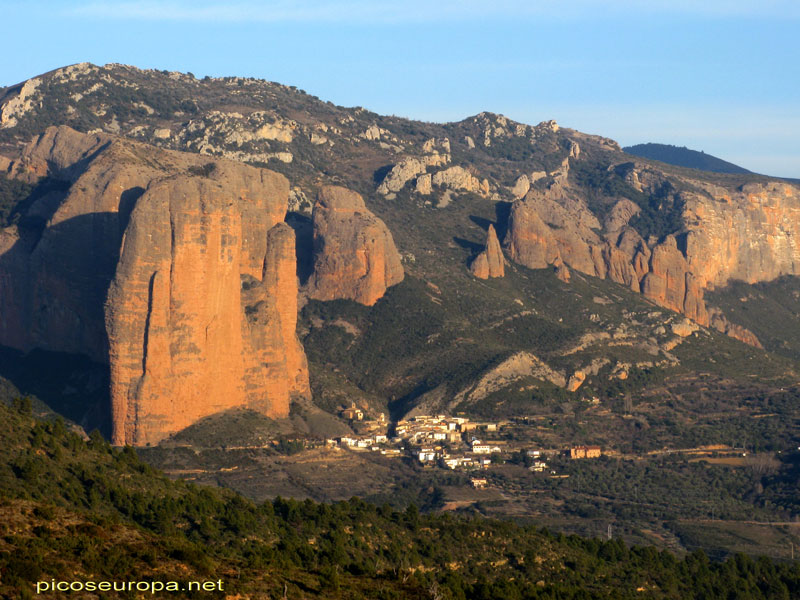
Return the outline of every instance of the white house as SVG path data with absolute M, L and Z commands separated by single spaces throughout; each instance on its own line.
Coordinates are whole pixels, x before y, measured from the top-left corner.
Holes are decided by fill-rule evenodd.
M 447 467 L 451 469 L 456 469 L 461 463 L 461 459 L 459 458 L 447 458 L 443 460 L 445 461 L 444 462 Z
M 502 450 L 497 446 L 493 446 L 488 443 L 484 443 L 477 439 L 473 439 L 471 443 L 471 448 L 473 453 L 478 454 L 490 454 L 495 452 L 499 452 Z
M 423 448 L 416 452 L 418 459 L 422 463 L 435 461 L 437 457 L 437 453 L 435 450 L 428 448 Z

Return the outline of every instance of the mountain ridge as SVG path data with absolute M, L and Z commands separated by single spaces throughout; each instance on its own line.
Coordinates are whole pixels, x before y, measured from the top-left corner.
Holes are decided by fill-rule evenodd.
M 722 173 L 745 174 L 752 173 L 749 170 L 701 151 L 697 151 L 683 147 L 673 145 L 656 143 L 643 143 L 630 146 L 623 147 L 623 151 L 629 154 L 658 161 L 677 166 L 698 169 L 698 170 Z
M 795 496 L 800 322 L 795 318 L 799 188 L 756 174 L 707 173 L 630 156 L 611 140 L 561 127 L 550 119 L 531 126 L 488 111 L 451 124 L 424 123 L 336 106 L 286 86 L 246 78 L 198 79 L 185 74 L 81 63 L 24 82 L 0 101 L 0 333 L 0 376 L 91 431 L 100 413 L 117 411 L 117 443 L 137 443 L 142 456 L 174 477 L 231 488 L 259 502 L 277 496 L 331 503 L 357 495 L 403 509 L 409 503 L 473 515 L 522 516 L 566 533 L 605 536 L 609 522 L 625 540 L 680 550 L 708 546 L 718 555 L 735 550 L 784 556 L 792 534 L 754 520 L 789 522 L 799 513 Z M 420 462 L 408 442 L 366 441 L 376 430 L 390 438 L 395 424 L 413 415 L 444 413 L 485 427 L 441 446 L 441 454 L 468 452 L 470 434 L 503 448 L 488 470 L 477 473 Z M 582 445 L 601 447 L 600 460 L 570 460 L 564 451 Z M 334 436 L 371 444 L 384 452 L 336 445 Z M 548 469 L 534 472 L 529 450 L 547 453 Z M 268 505 L 292 512 L 302 503 L 277 501 Z M 488 490 L 472 489 L 471 477 L 487 479 Z
M 426 308 L 418 323 L 430 322 L 432 345 L 452 325 L 451 389 L 481 377 L 490 365 L 526 349 L 514 334 L 489 352 L 471 350 L 475 359 L 462 363 L 478 332 L 458 323 L 458 310 L 491 312 L 494 301 L 507 305 L 499 312 L 509 317 L 515 297 L 525 306 L 532 295 L 524 268 L 558 274 L 576 288 L 588 277 L 609 280 L 644 295 L 647 300 L 758 347 L 762 341 L 722 311 L 705 304 L 704 291 L 737 279 L 755 282 L 794 273 L 793 225 L 771 221 L 766 214 L 790 214 L 800 193 L 795 187 L 755 174 L 706 174 L 638 159 L 632 162 L 612 140 L 562 128 L 553 120 L 530 126 L 487 112 L 453 123 L 435 124 L 383 116 L 358 108 L 339 108 L 288 86 L 245 78 L 209 78 L 117 65 L 98 66 L 84 63 L 52 71 L 7 89 L 0 106 L 0 141 L 6 174 L 32 181 L 60 158 L 44 156 L 41 168 L 20 160 L 20 144 L 45 133 L 48 127 L 70 125 L 87 135 L 112 135 L 161 149 L 152 153 L 182 151 L 205 157 L 196 166 L 200 178 L 215 160 L 236 161 L 274 170 L 289 178 L 287 221 L 297 235 L 296 264 L 318 274 L 322 246 L 313 247 L 319 217 L 312 208 L 318 193 L 328 184 L 344 186 L 365 198 L 365 209 L 387 225 L 409 281 L 386 292 Z M 365 402 L 411 408 L 415 400 L 435 387 L 408 355 L 391 366 L 392 350 L 382 350 L 390 358 L 380 386 L 361 382 Z M 516 265 L 481 288 L 467 269 L 484 248 L 490 226 Z M 576 338 L 578 330 L 592 331 L 591 313 L 585 305 L 571 329 L 558 325 L 566 315 L 524 314 L 519 327 L 551 332 L 554 340 Z M 668 340 L 658 333 L 651 343 L 643 330 L 632 335 L 631 354 L 614 359 L 623 364 L 673 362 Z M 594 357 L 566 358 L 557 346 L 544 344 L 535 349 L 561 365 L 566 377 L 591 365 Z M 592 368 L 580 394 L 597 388 L 614 365 Z M 306 347 L 319 337 L 315 322 L 305 322 L 302 333 Z M 326 365 L 311 365 L 313 387 L 320 393 Z M 422 349 L 412 330 L 398 347 Z M 332 258 L 335 279 L 350 269 Z M 766 240 L 754 249 L 741 241 L 753 238 Z M 316 307 L 301 290 L 298 305 Z M 653 361 L 644 356 L 651 351 L 662 358 Z M 370 293 L 367 305 L 384 295 Z M 679 344 L 695 345 L 694 336 Z M 149 161 L 147 150 L 136 160 Z M 500 288 L 511 296 L 501 301 Z M 580 303 L 592 301 L 582 292 Z M 593 352 L 608 351 L 601 343 Z M 383 314 L 380 300 L 374 314 Z M 325 353 L 311 351 L 321 361 Z

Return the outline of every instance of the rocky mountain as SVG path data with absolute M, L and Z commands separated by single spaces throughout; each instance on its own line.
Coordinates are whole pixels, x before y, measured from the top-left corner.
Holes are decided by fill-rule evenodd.
M 9 174 L 22 179 L 42 178 L 63 182 L 65 190 L 38 198 L 26 209 L 25 218 L 0 233 L 3 316 L 0 337 L 4 345 L 25 350 L 36 348 L 84 355 L 109 365 L 113 442 L 140 445 L 156 442 L 207 415 L 235 407 L 247 407 L 276 418 L 288 417 L 290 396 L 310 397 L 306 357 L 296 334 L 298 289 L 294 230 L 283 222 L 288 202 L 288 181 L 280 174 L 225 159 L 210 161 L 202 156 L 158 149 L 105 134 L 85 135 L 64 126 L 48 128 L 7 165 Z M 357 222 L 346 230 L 349 252 L 358 253 L 373 229 L 386 230 L 373 216 L 368 225 Z M 384 291 L 362 283 L 359 274 L 329 292 L 329 299 L 351 296 L 366 288 L 373 303 Z M 332 223 L 326 230 L 328 245 L 335 245 L 344 229 Z M 390 276 L 403 278 L 397 258 Z
M 110 367 L 115 442 L 150 444 L 210 413 L 243 405 L 272 416 L 286 416 L 292 399 L 310 398 L 333 413 L 354 398 L 372 412 L 404 413 L 417 407 L 485 410 L 503 390 L 525 395 L 600 394 L 635 370 L 675 368 L 708 347 L 729 348 L 709 327 L 758 348 L 766 344 L 727 308 L 708 304 L 708 294 L 739 280 L 752 284 L 800 274 L 799 187 L 753 174 L 715 174 L 668 166 L 628 155 L 612 140 L 560 127 L 554 120 L 530 126 L 487 112 L 447 125 L 424 123 L 331 105 L 294 88 L 248 78 L 209 78 L 116 65 L 77 64 L 0 91 L 0 165 L 9 199 L 0 249 L 0 345 L 82 354 Z

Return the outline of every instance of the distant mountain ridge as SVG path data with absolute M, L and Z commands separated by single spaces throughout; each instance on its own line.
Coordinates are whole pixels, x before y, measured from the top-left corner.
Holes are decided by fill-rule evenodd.
M 703 152 L 667 144 L 651 143 L 645 143 L 622 148 L 624 152 L 647 159 L 656 160 L 672 165 L 719 173 L 740 174 L 746 174 L 752 172 L 739 166 Z

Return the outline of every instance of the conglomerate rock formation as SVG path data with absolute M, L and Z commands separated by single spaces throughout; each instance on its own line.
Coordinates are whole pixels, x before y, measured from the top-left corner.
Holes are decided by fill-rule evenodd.
M 124 239 L 119 264 L 108 294 L 106 317 L 110 348 L 114 441 L 139 444 L 156 441 L 166 433 L 178 430 L 205 416 L 232 407 L 247 406 L 272 417 L 288 417 L 290 392 L 296 391 L 300 348 L 293 331 L 288 340 L 284 325 L 286 308 L 296 310 L 297 279 L 281 277 L 287 261 L 294 267 L 293 246 L 272 230 L 280 227 L 289 186 L 284 177 L 256 169 L 227 172 L 218 179 L 178 175 L 150 184 L 133 211 Z M 296 371 L 290 377 L 289 364 Z
M 504 243 L 511 259 L 530 268 L 566 265 L 583 273 L 612 280 L 641 293 L 659 305 L 684 314 L 703 326 L 712 326 L 746 343 L 759 346 L 759 340 L 748 330 L 730 323 L 719 312 L 711 316 L 704 300 L 704 291 L 738 279 L 751 283 L 773 280 L 782 274 L 800 274 L 800 222 L 796 217 L 800 208 L 800 191 L 795 186 L 774 182 L 760 184 L 750 183 L 735 191 L 693 180 L 704 193 L 682 192 L 684 232 L 666 236 L 660 241 L 646 240 L 628 223 L 640 209 L 627 199 L 621 199 L 608 214 L 602 236 L 600 224 L 580 196 L 559 182 L 545 189 L 530 190 L 523 199 L 516 200 L 511 207 L 507 234 Z M 651 174 L 634 171 L 628 177 L 641 189 Z
M 36 348 L 83 354 L 110 365 L 113 441 L 119 444 L 151 444 L 207 415 L 232 407 L 250 407 L 272 417 L 287 417 L 291 394 L 309 395 L 308 376 L 303 350 L 294 331 L 297 315 L 297 282 L 293 232 L 283 221 L 287 209 L 288 183 L 283 175 L 233 162 L 161 150 L 105 136 L 85 136 L 65 128 L 50 129 L 8 167 L 12 173 L 46 175 L 62 181 L 61 191 L 44 195 L 28 210 L 26 220 L 0 233 L 0 343 L 25 350 Z
M 628 228 L 618 234 L 618 245 L 600 237 L 591 225 L 592 214 L 578 203 L 572 212 L 543 194 L 532 192 L 524 200 L 516 201 L 512 206 L 505 244 L 513 260 L 531 268 L 543 268 L 549 265 L 558 267 L 562 261 L 571 268 L 590 275 L 610 279 L 644 295 L 658 304 L 684 314 L 703 325 L 708 325 L 709 321 L 703 298 L 703 290 L 689 269 L 688 263 L 678 248 L 675 237 L 668 236 L 651 250 L 635 230 Z M 549 226 L 540 215 L 547 219 Z
M 19 220 L 7 219 L 7 206 L 0 206 L 5 229 L 0 229 L 0 345 L 86 355 L 111 365 L 116 441 L 141 444 L 156 440 L 205 414 L 232 406 L 250 406 L 266 414 L 285 415 L 292 394 L 310 394 L 304 353 L 295 335 L 298 303 L 293 229 L 284 223 L 288 185 L 283 177 L 258 168 L 268 164 L 288 177 L 292 210 L 313 216 L 291 215 L 304 258 L 311 258 L 313 228 L 313 266 L 300 296 L 320 300 L 345 298 L 371 306 L 408 271 L 408 291 L 439 307 L 440 295 L 476 296 L 475 307 L 493 295 L 513 293 L 516 307 L 530 300 L 515 290 L 530 275 L 503 263 L 503 248 L 512 262 L 536 269 L 549 269 L 578 290 L 581 274 L 612 280 L 658 304 L 750 344 L 760 345 L 749 321 L 729 305 L 710 306 L 707 292 L 736 280 L 757 283 L 800 273 L 800 187 L 754 174 L 721 175 L 677 168 L 626 155 L 614 141 L 558 126 L 553 120 L 532 127 L 489 112 L 446 124 L 416 122 L 324 102 L 297 89 L 270 82 L 235 77 L 209 78 L 117 65 L 78 64 L 0 90 L 0 172 L 36 186 L 33 194 L 21 201 Z M 457 282 L 478 238 L 474 225 L 489 221 L 501 232 L 502 249 L 490 230 L 485 249 L 469 266 L 475 276 L 490 278 L 505 270 L 505 279 L 461 291 Z M 776 346 L 772 331 L 757 329 L 767 348 Z M 475 338 L 467 333 L 454 339 L 455 347 Z M 331 181 L 361 192 L 365 199 L 343 187 L 323 187 Z M 600 327 L 601 317 L 589 312 L 587 322 Z M 446 301 L 433 323 L 449 315 Z M 440 332 L 432 330 L 425 343 L 434 345 Z M 394 241 L 403 247 L 402 265 Z
M 314 250 L 314 271 L 309 284 L 309 296 L 317 300 L 350 299 L 365 305 L 372 305 L 383 296 L 387 288 L 403 280 L 404 274 L 402 264 L 391 234 L 385 224 L 367 209 L 361 196 L 353 191 L 337 186 L 327 186 L 321 188 L 313 214 Z
M 484 249 L 473 261 L 470 266 L 470 270 L 474 276 L 483 279 L 503 277 L 505 272 L 504 267 L 504 259 L 499 241 L 496 234 L 494 226 L 490 224 L 488 228 L 486 245 Z
M 50 174 L 59 182 L 31 203 L 22 221 L 0 231 L 0 343 L 26 351 L 37 348 L 58 352 L 85 354 L 99 362 L 105 362 L 107 353 L 103 308 L 108 281 L 113 277 L 121 239 L 132 203 L 158 171 L 143 163 L 136 169 L 125 168 L 125 163 L 136 160 L 122 144 L 112 144 L 109 136 L 85 136 L 65 127 L 52 128 L 25 148 L 21 157 L 10 165 L 9 171 L 20 178 L 35 181 L 38 177 Z M 99 152 L 99 156 L 88 169 L 84 163 Z

